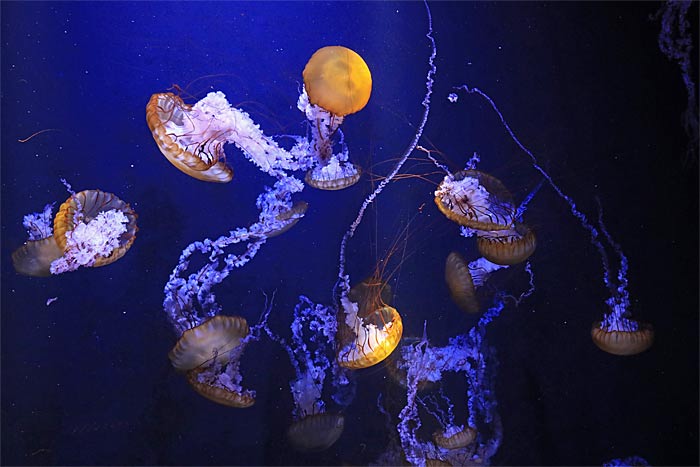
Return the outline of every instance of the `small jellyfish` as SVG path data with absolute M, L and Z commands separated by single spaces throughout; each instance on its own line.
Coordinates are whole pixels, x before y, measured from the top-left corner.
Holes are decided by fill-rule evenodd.
M 186 372 L 188 381 L 195 391 L 204 397 L 222 405 L 239 408 L 249 407 L 255 403 L 254 394 L 240 386 L 239 359 L 242 352 L 242 342 L 249 332 L 247 321 L 243 317 L 218 315 L 197 326 L 185 331 L 169 354 L 172 365 L 178 370 Z
M 523 223 L 515 222 L 514 226 L 508 230 L 486 231 L 477 231 L 477 246 L 480 254 L 493 263 L 501 265 L 514 265 L 523 262 L 529 258 L 536 249 L 536 237 L 532 229 Z
M 129 205 L 113 194 L 97 190 L 85 190 L 71 195 L 60 207 L 54 219 L 54 236 L 57 246 L 63 250 L 63 256 L 53 263 L 52 270 L 54 274 L 76 269 L 80 266 L 98 267 L 108 265 L 124 256 L 134 242 L 138 228 L 136 224 L 137 215 Z
M 51 263 L 63 255 L 63 250 L 57 245 L 54 236 L 50 237 L 38 240 L 30 240 L 12 253 L 13 266 L 18 273 L 25 275 L 39 277 L 51 276 Z
M 640 353 L 650 348 L 654 340 L 654 330 L 650 324 L 637 321 L 629 318 L 628 303 L 616 303 L 614 296 L 607 301 L 611 308 L 611 312 L 605 315 L 603 320 L 594 323 L 591 330 L 591 337 L 596 346 L 607 353 L 623 356 L 628 356 Z
M 512 226 L 515 216 L 515 210 L 511 195 L 500 180 L 486 173 L 475 170 L 465 170 L 445 177 L 436 191 L 434 200 L 439 210 L 449 219 L 461 225 L 475 230 L 486 231 L 508 230 Z
M 338 190 L 351 186 L 359 180 L 361 171 L 357 165 L 348 162 L 347 149 L 342 141 L 343 150 L 338 154 L 333 154 L 334 134 L 341 133 L 339 129 L 345 116 L 358 112 L 365 107 L 371 95 L 372 79 L 369 68 L 360 55 L 350 49 L 340 46 L 327 46 L 316 51 L 309 60 L 303 72 L 304 88 L 297 105 L 311 123 L 312 141 L 312 150 L 316 158 L 316 165 L 308 171 L 305 180 L 310 186 L 324 190 Z
M 466 447 L 475 441 L 477 433 L 475 429 L 468 426 L 464 427 L 456 426 L 452 426 L 451 429 L 437 431 L 432 434 L 433 440 L 437 446 L 447 449 L 458 449 Z
M 304 201 L 296 201 L 289 210 L 283 211 L 276 216 L 276 221 L 285 222 L 285 225 L 278 229 L 266 234 L 267 238 L 275 237 L 284 233 L 291 229 L 305 214 L 308 208 L 308 204 Z
M 325 412 L 309 415 L 294 422 L 287 431 L 287 437 L 291 445 L 296 449 L 303 452 L 319 452 L 327 449 L 335 443 L 341 435 L 344 429 L 344 415 L 336 413 Z
M 468 313 L 478 313 L 480 308 L 479 303 L 476 297 L 476 292 L 474 283 L 469 269 L 468 264 L 460 254 L 456 252 L 451 252 L 446 259 L 445 270 L 445 279 L 449 289 L 452 300 L 464 311 Z
M 180 97 L 171 93 L 154 93 L 146 106 L 146 116 L 148 125 L 161 152 L 173 165 L 186 174 L 203 181 L 225 183 L 232 180 L 233 171 L 225 162 L 225 154 L 223 149 L 229 129 L 224 120 L 216 118 L 214 113 L 207 110 L 206 106 L 199 104 L 192 106 L 184 103 Z

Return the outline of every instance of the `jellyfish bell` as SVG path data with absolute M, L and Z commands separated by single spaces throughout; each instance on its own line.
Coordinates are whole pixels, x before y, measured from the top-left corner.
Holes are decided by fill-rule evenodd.
M 351 49 L 341 46 L 327 46 L 319 49 L 312 55 L 303 71 L 304 85 L 308 94 L 310 103 L 319 106 L 332 114 L 340 117 L 355 113 L 364 108 L 370 98 L 372 87 L 372 77 L 368 66 L 361 56 Z
M 317 189 L 329 191 L 335 191 L 347 188 L 355 184 L 359 181 L 362 172 L 360 167 L 355 164 L 347 162 L 340 163 L 336 158 L 332 158 L 330 162 L 324 165 L 320 164 L 309 170 L 305 177 L 305 182 L 310 186 Z
M 266 237 L 270 238 L 278 236 L 290 230 L 305 214 L 308 208 L 308 204 L 304 201 L 296 201 L 289 210 L 279 213 L 276 217 L 277 220 L 285 223 L 282 227 L 267 234 Z
M 50 267 L 52 262 L 61 257 L 63 253 L 63 249 L 58 246 L 54 236 L 41 239 L 28 241 L 12 253 L 12 259 L 13 265 L 17 273 L 30 276 L 41 277 L 51 276 Z
M 188 175 L 202 181 L 225 183 L 233 179 L 233 171 L 225 162 L 225 154 L 223 148 L 229 131 L 228 127 L 204 108 L 187 104 L 178 96 L 172 93 L 157 93 L 152 95 L 146 107 L 146 115 L 147 123 L 162 154 L 177 168 Z
M 237 384 L 232 384 L 230 378 L 222 377 L 226 373 L 219 373 L 216 371 L 208 371 L 213 367 L 193 369 L 187 372 L 187 381 L 197 393 L 213 402 L 226 406 L 236 408 L 246 408 L 251 406 L 255 403 L 255 398 L 252 392 L 244 390 Z
M 241 378 L 238 367 L 240 355 L 232 358 L 232 352 L 241 346 L 242 341 L 249 333 L 248 323 L 244 318 L 236 316 L 217 315 L 199 325 L 185 331 L 168 355 L 174 368 L 186 372 L 187 380 L 196 392 L 209 400 L 229 407 L 244 408 L 253 405 L 255 400 L 253 392 L 243 389 L 240 385 Z
M 340 437 L 344 428 L 344 416 L 341 414 L 325 412 L 308 415 L 299 420 L 295 421 L 288 429 L 286 434 L 287 438 L 294 449 L 303 452 L 317 452 L 325 450 L 332 446 Z
M 591 330 L 591 336 L 593 341 L 597 347 L 606 352 L 614 355 L 627 356 L 638 354 L 645 351 L 650 348 L 654 340 L 654 330 L 651 324 L 639 322 L 624 318 L 619 325 L 610 328 L 605 326 L 605 323 L 600 321 L 593 323 Z
M 124 215 L 126 219 L 126 230 L 118 237 L 118 245 L 106 256 L 97 255 L 91 267 L 98 267 L 108 265 L 124 256 L 134 242 L 138 228 L 136 223 L 137 215 L 129 205 L 113 194 L 94 189 L 81 191 L 70 196 L 60 207 L 54 219 L 53 227 L 55 242 L 59 248 L 66 252 L 68 235 L 75 230 L 79 222 L 89 224 L 103 213 L 117 211 Z
M 445 280 L 450 291 L 450 295 L 454 303 L 462 310 L 468 313 L 478 313 L 480 310 L 479 302 L 476 295 L 476 288 L 468 264 L 462 256 L 457 252 L 452 251 L 448 256 L 445 265 Z
M 468 426 L 464 427 L 451 427 L 447 429 L 434 432 L 432 436 L 434 441 L 437 446 L 447 449 L 459 449 L 468 446 L 476 440 L 476 430 Z
M 451 175 L 446 175 L 436 191 L 434 200 L 439 210 L 449 219 L 463 226 L 482 231 L 493 231 L 510 229 L 514 221 L 515 211 L 512 196 L 500 180 L 484 172 L 476 170 L 464 170 Z
M 228 363 L 231 350 L 240 345 L 241 341 L 250 332 L 247 322 L 244 318 L 236 316 L 217 315 L 201 324 L 185 331 L 168 355 L 173 366 L 178 370 L 187 371 L 200 367 L 204 365 L 208 366 L 216 362 L 223 364 Z
M 487 231 L 481 231 L 477 232 L 477 246 L 481 255 L 493 263 L 501 265 L 514 265 L 525 261 L 532 255 L 536 248 L 536 237 L 533 230 L 523 223 L 515 222 L 513 227 L 507 230 Z

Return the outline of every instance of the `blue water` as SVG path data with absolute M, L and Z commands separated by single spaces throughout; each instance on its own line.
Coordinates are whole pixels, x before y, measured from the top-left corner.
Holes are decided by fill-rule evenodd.
M 361 54 L 373 73 L 373 90 L 369 105 L 342 125 L 352 160 L 374 176 L 385 175 L 409 143 L 420 120 L 430 46 L 423 3 L 234 3 L 2 2 L 2 464 L 354 465 L 370 463 L 384 451 L 390 437 L 376 403 L 377 394 L 396 392 L 381 366 L 357 373 L 358 394 L 345 413 L 345 433 L 329 451 L 311 454 L 293 452 L 284 437 L 293 409 L 288 383 L 293 374 L 284 350 L 265 337 L 249 347 L 243 359 L 244 386 L 257 390 L 256 405 L 240 410 L 219 406 L 196 395 L 166 358 L 177 338 L 162 311 L 163 287 L 182 250 L 192 241 L 217 236 L 256 220 L 255 196 L 273 179 L 258 171 L 231 146 L 226 149 L 235 180 L 225 185 L 202 183 L 176 170 L 158 151 L 144 118 L 149 97 L 176 84 L 197 98 L 217 89 L 252 116 L 267 134 L 305 134 L 305 120 L 296 105 L 304 64 L 319 46 L 342 44 Z M 659 22 L 649 18 L 662 4 L 430 3 L 438 52 L 430 118 L 420 144 L 443 153 L 443 162 L 458 170 L 476 150 L 483 160 L 479 168 L 500 178 L 520 200 L 540 179 L 483 99 L 462 94 L 456 104 L 446 99 L 454 85 L 478 86 L 496 101 L 516 134 L 582 209 L 595 220 L 595 195 L 603 202 L 607 227 L 630 259 L 630 290 L 634 317 L 654 324 L 657 341 L 648 352 L 624 359 L 603 353 L 590 342 L 590 325 L 605 312 L 601 261 L 566 205 L 546 184 L 531 204 L 525 218 L 538 234 L 538 249 L 532 258 L 537 291 L 517 308 L 510 307 L 489 327 L 488 340 L 498 351 L 497 396 L 504 427 L 503 443 L 492 462 L 511 465 L 599 465 L 610 458 L 640 455 L 653 465 L 698 465 L 698 161 L 684 161 L 687 138 L 679 121 L 687 100 L 679 68 L 658 50 Z M 470 259 L 477 257 L 474 244 L 436 210 L 432 193 L 442 177 L 419 151 L 402 171 L 423 176 L 392 182 L 368 213 L 348 248 L 348 271 L 355 282 L 367 277 L 406 224 L 410 233 L 392 259 L 394 304 L 403 316 L 404 336 L 419 336 L 427 319 L 430 339 L 439 345 L 476 324 L 452 304 L 443 278 L 445 256 L 456 249 Z M 290 232 L 269 241 L 251 263 L 236 271 L 215 291 L 225 311 L 255 322 L 265 306 L 262 292 L 277 291 L 269 325 L 284 335 L 299 293 L 330 306 L 341 238 L 373 185 L 368 174 L 356 186 L 336 193 L 306 189 L 294 198 L 309 202 L 308 214 Z M 59 178 L 65 178 L 77 191 L 98 188 L 129 202 L 138 214 L 139 236 L 126 256 L 112 265 L 42 279 L 16 275 L 9 255 L 26 240 L 21 216 L 69 197 Z M 512 268 L 495 282 L 497 288 L 521 292 L 528 282 L 521 269 Z M 448 381 L 454 401 L 464 392 L 463 380 Z M 697 56 L 697 3 L 690 10 Z M 17 141 L 49 128 L 26 142 Z

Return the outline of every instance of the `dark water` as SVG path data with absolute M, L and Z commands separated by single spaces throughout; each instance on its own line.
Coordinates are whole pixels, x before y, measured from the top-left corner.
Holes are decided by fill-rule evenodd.
M 385 449 L 389 434 L 375 404 L 377 393 L 392 391 L 382 367 L 359 372 L 357 397 L 347 410 L 344 436 L 326 453 L 294 453 L 283 434 L 291 419 L 290 368 L 286 353 L 266 338 L 250 346 L 243 359 L 244 385 L 258 391 L 256 405 L 243 411 L 218 406 L 196 395 L 171 367 L 166 354 L 177 339 L 162 310 L 163 287 L 182 249 L 191 242 L 249 224 L 257 217 L 254 198 L 270 180 L 232 148 L 226 150 L 236 175 L 230 185 L 206 184 L 178 172 L 160 154 L 145 123 L 144 110 L 150 95 L 178 84 L 197 96 L 218 89 L 251 114 L 268 134 L 304 133 L 304 119 L 295 106 L 305 61 L 321 45 L 342 44 L 360 52 L 373 72 L 373 93 L 368 106 L 343 124 L 353 161 L 382 176 L 408 144 L 421 117 L 429 48 L 425 7 L 420 3 L 2 3 L 2 464 L 368 464 Z M 462 94 L 455 105 L 446 100 L 453 87 L 464 83 L 483 89 L 497 102 L 516 133 L 584 212 L 595 218 L 595 196 L 602 198 L 607 226 L 630 259 L 630 290 L 634 316 L 654 324 L 657 341 L 649 351 L 627 359 L 604 354 L 591 343 L 589 329 L 605 310 L 600 259 L 564 202 L 546 185 L 534 199 L 526 217 L 538 234 L 538 250 L 531 259 L 538 290 L 518 308 L 509 307 L 489 329 L 488 338 L 498 351 L 497 394 L 504 427 L 503 445 L 492 461 L 499 465 L 599 465 L 608 459 L 638 454 L 654 465 L 698 465 L 698 168 L 682 160 L 688 141 L 679 121 L 687 100 L 679 69 L 658 50 L 659 22 L 650 18 L 662 5 L 655 3 L 577 4 L 431 3 L 438 58 L 430 118 L 421 145 L 442 151 L 452 168 L 460 168 L 475 150 L 482 156 L 481 169 L 498 176 L 520 200 L 540 179 L 482 99 Z M 406 256 L 391 257 L 401 270 L 393 285 L 407 335 L 419 335 L 426 319 L 431 340 L 440 345 L 476 323 L 451 304 L 443 277 L 444 258 L 455 248 L 472 260 L 477 254 L 472 240 L 464 240 L 432 204 L 432 190 L 441 177 L 419 152 L 403 171 L 427 176 L 394 182 L 378 199 L 349 245 L 347 267 L 354 281 L 366 277 L 409 220 Z M 267 243 L 255 259 L 216 289 L 224 311 L 255 321 L 264 307 L 263 292 L 278 291 L 269 325 L 284 334 L 299 293 L 330 305 L 340 240 L 372 186 L 365 176 L 357 186 L 337 193 L 306 190 L 295 198 L 310 202 L 308 214 L 292 231 Z M 66 178 L 76 190 L 99 188 L 130 202 L 139 215 L 139 237 L 125 257 L 112 265 L 46 278 L 28 278 L 14 273 L 9 254 L 26 240 L 21 217 L 69 196 L 58 179 Z M 496 284 L 517 292 L 527 285 L 521 268 L 512 268 Z M 697 56 L 697 3 L 689 10 Z M 22 144 L 18 140 L 51 128 Z M 464 385 L 451 395 L 459 401 Z

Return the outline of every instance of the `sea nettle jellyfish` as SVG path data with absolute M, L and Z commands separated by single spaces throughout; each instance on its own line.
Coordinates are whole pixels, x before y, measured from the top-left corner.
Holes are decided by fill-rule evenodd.
M 254 393 L 243 389 L 240 384 L 242 379 L 239 370 L 242 341 L 249 333 L 248 323 L 243 317 L 218 315 L 197 326 L 185 331 L 168 355 L 174 368 L 186 373 L 187 380 L 197 393 L 212 401 L 229 407 L 244 408 L 254 404 Z
M 138 229 L 136 222 L 137 216 L 130 206 L 112 194 L 96 190 L 86 190 L 79 193 L 72 193 L 68 200 L 62 204 L 54 219 L 50 222 L 52 206 L 47 204 L 43 213 L 25 216 L 24 224 L 28 229 L 29 241 L 13 253 L 12 257 L 15 270 L 22 274 L 34 276 L 46 276 L 75 270 L 82 266 L 89 267 L 98 267 L 108 265 L 122 257 L 129 249 L 133 243 Z
M 464 170 L 445 177 L 436 191 L 434 200 L 439 210 L 449 219 L 463 226 L 482 231 L 497 231 L 509 229 L 513 223 L 515 215 L 515 210 L 511 194 L 498 179 L 486 173 L 475 170 Z
M 501 265 L 514 265 L 526 261 L 536 249 L 536 237 L 533 231 L 526 224 L 515 222 L 514 226 L 508 230 L 485 231 L 477 231 L 477 246 L 481 255 L 492 262 Z
M 146 117 L 148 125 L 161 152 L 173 165 L 186 174 L 203 181 L 224 183 L 232 180 L 233 171 L 225 162 L 225 154 L 223 149 L 229 129 L 225 122 L 216 118 L 203 104 L 186 105 L 180 97 L 172 93 L 157 93 L 152 95 L 146 107 Z
M 316 158 L 316 164 L 307 174 L 305 180 L 310 186 L 325 190 L 339 190 L 355 184 L 359 180 L 361 173 L 359 167 L 349 162 L 346 147 L 338 154 L 333 154 L 334 137 L 345 117 L 361 110 L 367 103 L 371 94 L 372 80 L 369 68 L 360 55 L 348 48 L 340 46 L 327 46 L 316 51 L 309 60 L 303 72 L 304 90 L 298 101 L 298 108 L 305 113 L 311 125 L 312 139 L 312 149 Z

